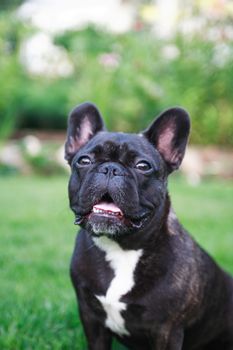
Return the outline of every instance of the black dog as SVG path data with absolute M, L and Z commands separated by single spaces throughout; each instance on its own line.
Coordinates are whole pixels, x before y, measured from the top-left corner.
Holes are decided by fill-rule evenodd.
M 75 214 L 77 224 L 81 225 L 82 229 L 78 235 L 71 265 L 71 276 L 79 302 L 80 314 L 90 350 L 110 350 L 113 335 L 130 349 L 179 350 L 233 350 L 233 280 L 215 264 L 213 260 L 195 243 L 180 224 L 171 207 L 167 189 L 167 177 L 174 170 L 178 168 L 183 158 L 189 133 L 190 125 L 188 114 L 181 108 L 170 109 L 161 114 L 142 134 L 113 133 L 105 131 L 102 119 L 96 107 L 89 103 L 84 103 L 73 110 L 69 119 L 68 136 L 65 148 L 65 156 L 72 169 L 69 185 L 70 205 Z

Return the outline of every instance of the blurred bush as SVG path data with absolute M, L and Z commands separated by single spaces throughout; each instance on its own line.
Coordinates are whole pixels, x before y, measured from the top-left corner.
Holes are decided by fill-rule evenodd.
M 15 128 L 45 128 L 62 129 L 66 127 L 67 114 L 75 105 L 87 100 L 92 101 L 100 108 L 108 127 L 116 130 L 137 131 L 146 127 L 153 117 L 164 109 L 176 105 L 181 105 L 191 113 L 193 129 L 191 142 L 199 144 L 206 144 L 233 145 L 233 86 L 232 82 L 233 74 L 233 43 L 230 39 L 218 41 L 205 38 L 201 33 L 190 36 L 178 34 L 172 39 L 164 41 L 157 39 L 154 33 L 147 29 L 120 34 L 114 34 L 92 27 L 77 31 L 68 31 L 54 38 L 54 44 L 65 49 L 74 69 L 72 75 L 65 77 L 53 76 L 31 76 L 20 63 L 19 56 L 19 43 L 27 37 L 28 33 L 0 16 L 0 49 L 5 54 L 0 56 L 0 81 L 1 85 L 0 96 L 0 137 L 6 136 Z
M 19 108 L 19 94 L 21 89 L 23 89 L 24 76 L 22 68 L 18 59 L 19 46 L 23 35 L 23 26 L 17 21 L 15 21 L 14 15 L 3 12 L 0 12 L 0 53 L 1 51 L 0 60 L 0 87 L 1 85 L 0 94 L 0 139 L 8 136 L 16 124 Z
M 92 28 L 88 28 L 79 32 L 68 32 L 55 39 L 55 43 L 64 47 L 70 54 L 71 59 L 75 67 L 69 97 L 71 107 L 78 102 L 90 99 L 100 106 L 109 126 L 118 130 L 137 131 L 146 126 L 156 114 L 160 113 L 164 108 L 175 105 L 182 105 L 191 113 L 193 126 L 192 141 L 196 143 L 207 144 L 212 143 L 226 145 L 233 145 L 233 106 L 232 102 L 233 90 L 232 80 L 233 74 L 233 42 L 219 43 L 204 39 L 201 35 L 189 37 L 178 35 L 172 40 L 168 41 L 157 40 L 154 34 L 148 30 L 137 32 L 132 32 L 117 36 Z

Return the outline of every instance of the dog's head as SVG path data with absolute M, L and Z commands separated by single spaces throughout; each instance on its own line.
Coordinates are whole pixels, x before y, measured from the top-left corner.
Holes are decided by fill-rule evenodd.
M 98 109 L 92 103 L 84 103 L 73 110 L 69 116 L 67 140 L 65 146 L 65 157 L 70 165 L 72 170 L 69 186 L 70 205 L 76 216 L 76 223 L 81 225 L 91 234 L 95 236 L 105 235 L 112 236 L 119 236 L 137 232 L 153 221 L 159 223 L 163 214 L 167 192 L 166 187 L 168 174 L 178 168 L 183 158 L 190 128 L 189 116 L 186 111 L 180 108 L 173 108 L 165 111 L 143 132 L 139 134 L 134 134 L 107 132 Z

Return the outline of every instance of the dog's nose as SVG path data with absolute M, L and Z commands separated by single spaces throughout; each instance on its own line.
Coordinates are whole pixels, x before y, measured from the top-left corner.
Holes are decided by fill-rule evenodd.
M 102 173 L 106 175 L 113 176 L 123 176 L 124 174 L 124 172 L 122 168 L 117 163 L 111 162 L 107 162 L 109 163 L 104 163 L 99 166 L 98 171 L 100 173 Z

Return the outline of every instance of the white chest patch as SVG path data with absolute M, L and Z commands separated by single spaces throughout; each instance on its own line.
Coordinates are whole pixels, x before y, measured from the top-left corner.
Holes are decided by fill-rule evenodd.
M 133 288 L 134 284 L 134 272 L 137 264 L 142 254 L 142 249 L 138 250 L 123 250 L 117 243 L 106 237 L 94 238 L 95 243 L 100 249 L 106 253 L 106 261 L 108 261 L 110 265 L 113 270 L 115 275 L 110 284 L 105 296 L 96 296 L 101 303 L 107 315 L 105 324 L 109 328 L 114 332 L 121 336 L 124 335 L 130 335 L 125 326 L 125 322 L 120 312 L 126 310 L 127 306 L 126 304 L 120 301 L 120 298 L 127 293 Z

